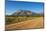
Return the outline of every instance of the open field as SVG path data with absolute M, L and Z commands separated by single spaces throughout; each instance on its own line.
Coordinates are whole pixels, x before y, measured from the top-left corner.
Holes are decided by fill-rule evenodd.
M 26 21 L 24 21 L 20 22 L 7 25 L 6 26 L 6 30 L 11 30 L 22 29 L 34 29 L 38 28 L 36 29 L 43 28 L 44 28 L 43 19 L 43 17 L 36 17 L 30 20 Z
M 37 17 L 31 17 L 30 15 L 28 18 L 27 16 L 18 16 L 17 18 L 16 16 L 13 16 L 14 17 L 10 16 L 10 17 L 6 17 L 5 19 L 7 20 L 5 22 L 6 22 L 6 25 L 13 24 L 13 23 L 23 22 L 23 21 L 28 21 L 28 20 L 31 20 Z M 37 18 L 38 18 L 38 17 Z

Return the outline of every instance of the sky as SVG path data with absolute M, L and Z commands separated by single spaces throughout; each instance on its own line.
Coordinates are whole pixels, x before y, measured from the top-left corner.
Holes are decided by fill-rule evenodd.
M 6 5 L 6 15 L 10 15 L 14 13 L 15 12 L 20 9 L 23 10 L 29 10 L 36 13 L 43 13 L 44 3 L 42 2 L 29 2 L 19 1 L 15 1 L 7 0 L 6 3 L 5 7 Z

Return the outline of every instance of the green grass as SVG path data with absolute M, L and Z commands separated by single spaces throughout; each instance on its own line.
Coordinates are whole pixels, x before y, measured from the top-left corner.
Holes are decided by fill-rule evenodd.
M 18 16 L 20 17 L 5 17 L 6 22 L 5 20 L 6 24 L 18 23 L 19 22 L 30 20 L 34 17 L 29 17 L 23 16 L 25 17 Z
M 27 21 L 27 20 L 31 20 L 37 17 L 31 17 L 31 16 L 28 17 L 28 16 L 18 16 L 18 17 L 17 16 L 10 16 L 9 17 L 7 16 L 5 17 L 5 21 L 6 23 L 5 23 L 7 25 L 7 24 L 18 23 L 18 22 Z M 38 18 L 38 17 L 37 18 Z

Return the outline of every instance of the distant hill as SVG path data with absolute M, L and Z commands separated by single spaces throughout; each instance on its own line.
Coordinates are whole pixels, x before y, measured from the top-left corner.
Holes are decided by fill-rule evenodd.
M 44 16 L 44 13 L 36 13 L 29 10 L 18 10 L 11 15 L 9 16 Z
M 23 16 L 30 15 L 32 15 L 32 12 L 28 10 L 19 10 L 15 12 L 11 15 Z

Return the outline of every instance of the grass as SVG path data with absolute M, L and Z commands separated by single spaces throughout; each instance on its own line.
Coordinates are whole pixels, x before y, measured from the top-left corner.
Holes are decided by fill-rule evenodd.
M 33 17 L 29 17 L 23 16 L 25 17 L 18 16 L 20 17 L 8 17 L 4 18 L 6 19 L 5 23 L 6 21 L 6 24 L 17 23 L 23 21 L 31 20 Z
M 44 28 L 43 23 L 43 17 L 27 17 L 27 20 L 26 20 L 22 22 L 23 21 L 19 22 L 18 20 L 18 23 L 17 23 L 6 25 L 6 28 L 10 30 L 11 29 L 12 31 L 12 29 L 16 30 L 17 29 L 37 29 Z M 23 16 L 22 18 L 24 19 Z M 19 18 L 20 18 L 20 17 L 19 16 Z M 31 18 L 33 19 L 30 19 Z
M 16 23 L 24 21 L 31 20 L 35 18 L 39 18 L 38 17 L 34 17 L 28 16 L 8 16 L 10 17 L 6 16 L 5 19 L 6 25 L 14 23 Z

